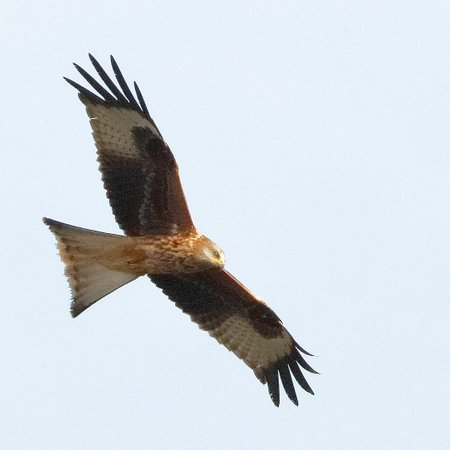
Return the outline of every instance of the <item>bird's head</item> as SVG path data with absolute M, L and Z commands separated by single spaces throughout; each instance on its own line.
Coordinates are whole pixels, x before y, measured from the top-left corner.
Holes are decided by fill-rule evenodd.
M 205 236 L 202 236 L 200 246 L 200 254 L 201 258 L 205 260 L 208 264 L 214 267 L 223 268 L 225 264 L 225 256 L 223 250 L 216 244 Z

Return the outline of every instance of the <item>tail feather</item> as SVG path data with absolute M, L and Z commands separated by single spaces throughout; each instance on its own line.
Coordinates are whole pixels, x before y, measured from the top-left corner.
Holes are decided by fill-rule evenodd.
M 65 273 L 68 279 L 72 294 L 71 314 L 74 318 L 97 301 L 115 290 L 139 277 L 141 275 L 120 270 L 110 263 L 123 247 L 127 238 L 122 236 L 94 231 L 62 223 L 48 218 L 42 219 L 56 237 L 60 256 L 65 265 Z

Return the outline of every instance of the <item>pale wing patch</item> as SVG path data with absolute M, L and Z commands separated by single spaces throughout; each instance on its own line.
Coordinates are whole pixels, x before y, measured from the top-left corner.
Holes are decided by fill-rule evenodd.
M 277 337 L 266 337 L 257 332 L 248 319 L 236 315 L 230 317 L 224 321 L 217 327 L 212 330 L 207 330 L 211 336 L 212 336 L 243 360 L 247 365 L 253 369 L 260 367 L 268 368 L 275 362 L 290 354 L 293 347 L 293 339 L 285 329 L 283 329 L 281 335 Z
M 99 151 L 107 155 L 117 157 L 122 157 L 134 159 L 143 157 L 142 152 L 136 145 L 135 138 L 132 131 L 137 128 L 146 128 L 158 139 L 162 139 L 157 129 L 139 112 L 125 108 L 102 104 L 95 104 L 83 98 L 90 121 L 93 132 L 95 142 Z

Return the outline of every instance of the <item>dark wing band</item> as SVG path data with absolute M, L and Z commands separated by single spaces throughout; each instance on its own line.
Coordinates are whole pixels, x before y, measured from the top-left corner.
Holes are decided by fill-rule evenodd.
M 214 269 L 208 271 L 185 275 L 149 275 L 150 279 L 184 312 L 190 315 L 191 319 L 242 360 L 250 367 L 261 382 L 268 384 L 268 390 L 274 404 L 279 407 L 279 378 L 291 402 L 298 405 L 297 397 L 292 379 L 292 375 L 305 391 L 314 394 L 300 368 L 313 373 L 317 373 L 306 363 L 300 352 L 311 355 L 301 348 L 287 331 L 278 317 L 269 307 L 259 300 L 228 272 Z
M 74 81 L 64 78 L 80 92 L 80 98 L 86 107 L 95 140 L 102 179 L 117 222 L 127 235 L 135 236 L 151 234 L 172 234 L 193 230 L 194 227 L 183 192 L 175 159 L 151 117 L 138 86 L 134 83 L 137 100 L 128 86 L 115 60 L 111 56 L 111 62 L 118 86 L 113 81 L 92 55 L 88 56 L 106 88 L 80 67 L 74 64 L 78 71 L 97 93 L 97 95 Z

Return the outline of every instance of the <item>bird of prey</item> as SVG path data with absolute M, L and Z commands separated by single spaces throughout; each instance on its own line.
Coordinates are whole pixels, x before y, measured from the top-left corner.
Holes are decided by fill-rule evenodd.
M 198 232 L 191 218 L 181 184 L 175 158 L 150 115 L 140 90 L 134 82 L 135 96 L 131 91 L 113 57 L 111 62 L 116 81 L 112 79 L 93 56 L 88 55 L 103 85 L 78 65 L 74 64 L 77 70 L 96 93 L 69 79 L 64 79 L 79 92 L 79 98 L 86 108 L 97 149 L 98 160 L 104 186 L 116 220 L 125 236 L 94 231 L 66 224 L 47 218 L 43 219 L 55 236 L 72 294 L 71 313 L 74 318 L 106 295 L 141 276 L 145 275 L 203 330 L 207 332 L 248 365 L 263 384 L 267 383 L 270 396 L 275 405 L 280 406 L 279 379 L 291 402 L 299 405 L 292 376 L 306 392 L 314 394 L 300 369 L 315 373 L 300 353 L 312 356 L 297 343 L 273 311 L 228 272 L 224 268 L 224 253 L 220 247 Z

